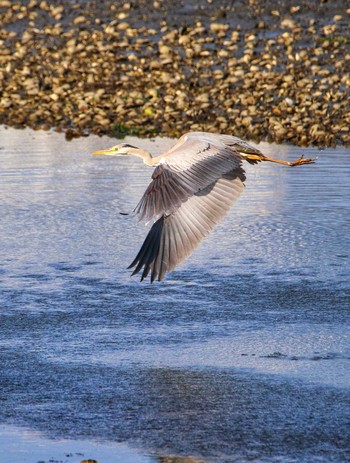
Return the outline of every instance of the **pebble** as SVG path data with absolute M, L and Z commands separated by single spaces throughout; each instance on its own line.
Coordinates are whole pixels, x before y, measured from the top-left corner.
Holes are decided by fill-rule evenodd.
M 123 2 L 120 8 L 111 0 L 105 0 L 102 12 L 98 0 L 89 0 L 83 10 L 78 0 L 62 0 L 58 3 L 32 0 L 27 2 L 0 0 L 0 123 L 18 127 L 28 126 L 38 130 L 52 128 L 65 132 L 68 139 L 92 133 L 118 136 L 133 133 L 142 136 L 166 135 L 176 137 L 189 130 L 206 130 L 231 133 L 243 138 L 258 141 L 290 142 L 297 145 L 333 146 L 337 144 L 350 145 L 350 129 L 349 108 L 350 94 L 349 11 L 340 0 L 326 4 L 305 0 L 292 7 L 268 1 L 258 7 L 252 2 L 241 0 L 233 2 L 206 2 L 205 10 L 201 9 L 202 0 L 193 1 L 193 11 L 182 15 L 181 4 L 156 1 L 151 9 L 147 0 Z

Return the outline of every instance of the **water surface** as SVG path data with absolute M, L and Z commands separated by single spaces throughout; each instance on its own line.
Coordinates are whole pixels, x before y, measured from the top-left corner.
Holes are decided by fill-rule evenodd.
M 293 169 L 271 164 L 247 167 L 246 189 L 227 217 L 189 259 L 159 284 L 141 283 L 126 270 L 146 235 L 147 228 L 119 212 L 131 212 L 148 184 L 152 171 L 135 158 L 92 157 L 89 152 L 115 143 L 109 138 L 90 137 L 67 142 L 57 133 L 24 131 L 0 128 L 0 254 L 0 350 L 0 463 L 34 463 L 53 459 L 75 463 L 88 456 L 101 462 L 162 462 L 166 455 L 189 456 L 209 462 L 350 462 L 350 366 L 349 327 L 350 291 L 350 151 L 341 148 L 322 151 L 264 144 L 258 146 L 268 154 L 290 159 L 300 155 L 319 156 L 316 164 Z M 156 154 L 173 143 L 168 138 L 151 141 L 129 138 L 125 141 L 146 147 Z

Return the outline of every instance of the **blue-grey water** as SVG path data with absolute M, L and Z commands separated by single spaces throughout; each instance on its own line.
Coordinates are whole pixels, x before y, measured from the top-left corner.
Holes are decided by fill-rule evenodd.
M 127 270 L 146 234 L 148 228 L 119 212 L 131 212 L 148 184 L 152 171 L 135 158 L 92 157 L 91 151 L 113 145 L 113 139 L 90 137 L 66 142 L 62 135 L 49 132 L 18 131 L 1 127 L 0 136 L 0 463 L 77 462 L 90 457 L 101 463 L 209 462 L 342 463 L 350 461 L 350 151 L 343 148 L 322 150 L 260 144 L 265 153 L 291 160 L 302 152 L 307 156 L 319 156 L 316 164 L 292 169 L 274 164 L 247 166 L 246 190 L 225 219 L 189 259 L 159 284 L 141 283 Z M 158 154 L 172 143 L 166 139 L 153 141 L 127 139 Z

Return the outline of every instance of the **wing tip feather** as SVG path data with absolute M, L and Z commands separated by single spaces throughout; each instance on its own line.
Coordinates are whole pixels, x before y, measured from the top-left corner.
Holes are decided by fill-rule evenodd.
M 162 234 L 163 230 L 164 218 L 163 216 L 155 222 L 149 231 L 136 257 L 133 261 L 128 267 L 128 270 L 136 266 L 131 275 L 132 277 L 138 273 L 143 269 L 141 277 L 142 282 L 148 275 L 151 270 L 151 281 L 152 283 L 157 276 L 157 273 L 154 277 L 154 266 L 157 256 L 159 252 L 159 247 Z

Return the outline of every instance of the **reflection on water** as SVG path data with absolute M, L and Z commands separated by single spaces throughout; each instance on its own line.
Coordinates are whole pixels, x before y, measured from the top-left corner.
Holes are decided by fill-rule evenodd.
M 200 461 L 275 462 L 349 462 L 349 364 L 348 319 L 350 304 L 349 226 L 350 222 L 350 153 L 340 149 L 321 152 L 307 149 L 307 157 L 319 155 L 317 164 L 294 169 L 271 165 L 247 166 L 248 177 L 246 191 L 223 222 L 196 252 L 161 284 L 138 283 L 126 269 L 146 234 L 146 228 L 118 212 L 132 212 L 152 175 L 137 159 L 91 157 L 89 152 L 113 144 L 113 140 L 94 137 L 66 142 L 58 134 L 0 129 L 0 234 L 0 300 L 1 304 L 0 423 L 40 432 L 53 439 L 86 440 L 86 446 L 97 445 L 94 457 L 101 463 L 107 454 L 114 458 L 109 442 L 126 445 L 117 449 L 126 461 L 196 462 Z M 265 152 L 292 158 L 300 155 L 301 149 L 263 145 Z M 158 155 L 171 141 L 129 141 L 146 146 Z M 10 461 L 34 463 L 39 459 L 18 460 L 13 452 Z M 0 450 L 9 451 L 4 439 L 0 439 Z M 133 451 L 126 444 L 142 450 Z
M 0 426 L 0 447 L 1 451 L 0 458 L 1 463 L 75 463 L 79 463 L 83 460 L 92 462 L 95 461 L 94 456 L 99 455 L 98 463 L 155 463 L 155 460 L 151 456 L 143 454 L 123 444 L 112 443 L 106 444 L 102 444 L 85 440 L 80 440 L 58 439 L 50 440 L 46 438 L 39 432 L 28 429 L 21 429 L 11 426 Z

